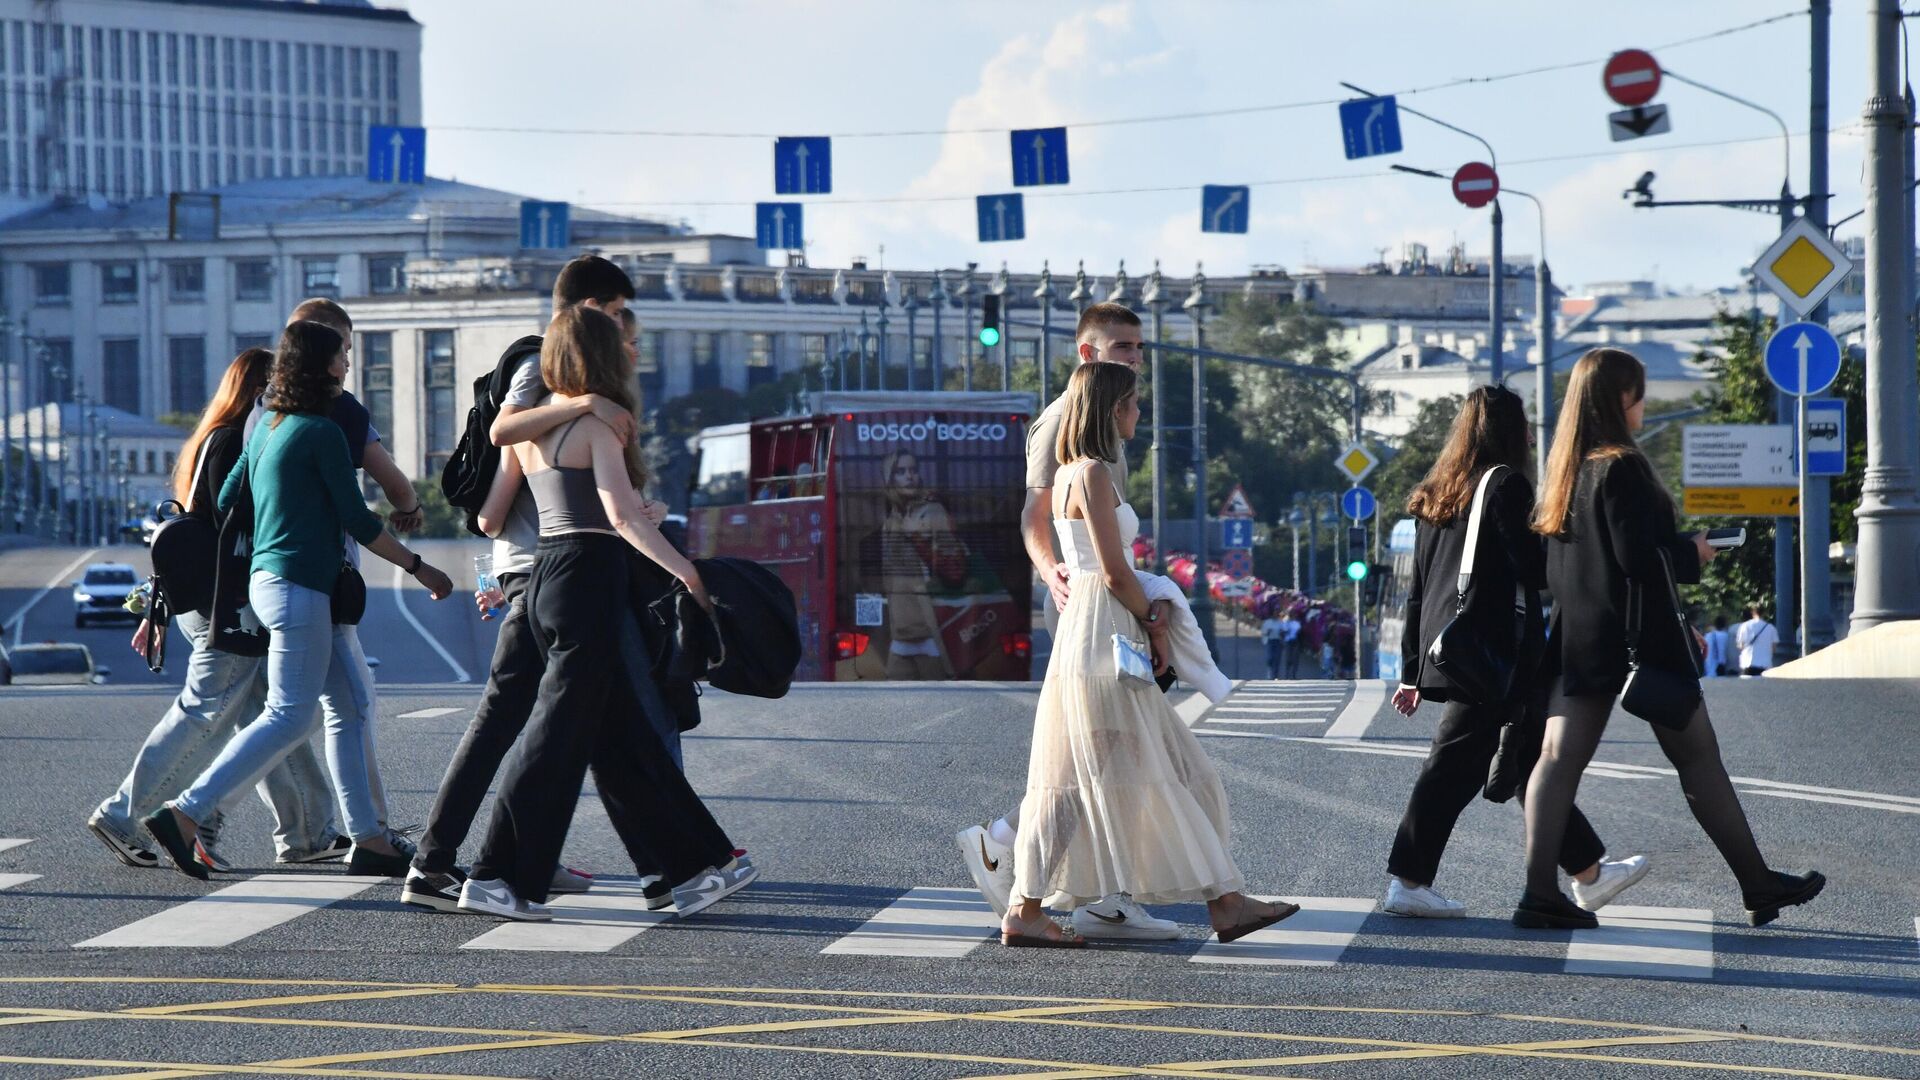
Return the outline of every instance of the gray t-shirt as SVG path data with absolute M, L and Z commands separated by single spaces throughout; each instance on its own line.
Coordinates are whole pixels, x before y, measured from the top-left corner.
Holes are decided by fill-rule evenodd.
M 539 530 L 537 510 L 531 490 L 523 483 L 515 497 L 501 532 L 494 540 L 492 550 L 496 575 L 511 573 L 530 573 L 535 565 Z M 536 353 L 527 357 L 516 371 L 502 404 L 524 409 L 538 406 L 548 393 L 541 379 L 539 357 Z M 503 454 L 512 452 L 510 448 L 503 448 Z

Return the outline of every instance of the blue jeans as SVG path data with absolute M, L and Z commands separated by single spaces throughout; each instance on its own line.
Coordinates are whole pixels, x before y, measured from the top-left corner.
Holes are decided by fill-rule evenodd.
M 117 792 L 98 807 L 94 819 L 107 831 L 130 843 L 140 843 L 139 820 L 181 791 L 187 782 L 204 770 L 237 729 L 257 717 L 265 697 L 260 659 L 208 649 L 209 622 L 204 616 L 189 611 L 176 617 L 175 623 L 193 647 L 182 689 L 161 721 L 151 730 Z M 336 837 L 329 782 L 309 742 L 302 742 L 261 780 L 257 790 L 275 817 L 275 845 L 280 856 L 322 849 Z M 219 837 L 221 816 L 217 808 L 202 827 L 204 842 L 211 847 Z
M 250 578 L 250 600 L 256 615 L 272 633 L 267 660 L 267 697 L 260 718 L 243 728 L 173 806 L 197 823 L 206 820 L 231 793 L 257 780 L 312 733 L 316 700 L 324 712 L 327 756 L 347 833 L 357 842 L 384 835 L 385 825 L 372 772 L 370 728 L 374 705 L 368 670 L 353 627 L 332 625 L 329 595 L 258 570 Z

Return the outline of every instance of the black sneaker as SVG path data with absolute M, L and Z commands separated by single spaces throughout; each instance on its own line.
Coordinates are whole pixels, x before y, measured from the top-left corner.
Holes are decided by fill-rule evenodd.
M 194 845 L 186 839 L 174 818 L 174 810 L 163 804 L 159 809 L 143 818 L 141 822 L 148 832 L 168 854 L 175 867 L 182 873 L 197 880 L 206 881 L 209 877 L 208 869 L 195 858 Z
M 412 859 L 406 854 L 388 854 L 377 852 L 355 845 L 348 860 L 346 873 L 350 876 L 395 877 L 407 874 Z
M 1599 926 L 1595 915 L 1579 907 L 1557 890 L 1550 896 L 1541 896 L 1529 890 L 1523 893 L 1523 897 L 1512 918 L 1513 926 L 1529 929 L 1590 929 Z
M 457 912 L 462 887 L 467 876 L 457 868 L 445 873 L 427 873 L 416 867 L 408 870 L 401 897 L 403 903 L 436 911 Z
M 87 822 L 87 828 L 125 865 L 138 868 L 153 868 L 159 866 L 159 856 L 153 851 L 141 845 L 123 840 L 106 827 L 96 816 Z
M 353 846 L 351 840 L 343 835 L 337 835 L 331 843 L 321 848 L 309 851 L 288 852 L 277 857 L 276 862 L 282 864 L 299 864 L 333 862 L 347 858 Z
M 644 897 L 646 909 L 650 911 L 662 910 L 673 905 L 674 901 L 672 887 L 659 875 L 650 875 L 642 880 Z
M 1764 926 L 1777 918 L 1782 907 L 1804 904 L 1817 896 L 1824 888 L 1826 880 L 1817 870 L 1797 876 L 1774 871 L 1775 884 L 1760 894 L 1748 894 L 1743 891 L 1743 901 L 1751 926 Z

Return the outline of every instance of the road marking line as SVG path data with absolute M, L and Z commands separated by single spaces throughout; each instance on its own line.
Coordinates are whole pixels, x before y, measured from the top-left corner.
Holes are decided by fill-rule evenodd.
M 436 987 L 413 987 L 379 990 L 344 991 L 331 993 L 236 999 L 221 1001 L 127 1008 L 122 1012 L 144 1016 L 162 1016 L 221 1010 L 285 1006 L 306 1004 L 372 1000 L 460 993 L 458 986 L 448 984 Z
M 1216 715 L 1209 718 L 1209 723 L 1241 725 L 1319 725 L 1326 721 L 1325 716 L 1294 718 L 1267 716 L 1222 716 Z
M 394 602 L 405 619 L 419 635 L 453 671 L 457 683 L 469 683 L 473 681 L 470 675 L 423 625 L 411 611 L 405 600 L 406 593 L 403 578 L 403 569 L 395 564 L 392 577 L 392 591 Z
M 1611 778 L 1645 780 L 1657 779 L 1655 775 L 1651 774 L 1618 770 L 1591 763 L 1585 771 L 1588 775 L 1604 776 Z
M 463 709 L 447 707 L 437 707 L 420 709 L 398 715 L 397 719 L 427 719 L 464 712 Z
M 266 1075 L 379 1078 L 386 1080 L 517 1080 L 512 1077 L 437 1072 L 421 1073 L 374 1070 L 338 1070 L 311 1068 L 277 1067 L 267 1063 L 225 1064 L 46 1057 L 0 1056 L 0 1064 L 48 1065 L 75 1068 L 152 1069 L 159 1066 L 164 1072 L 118 1073 L 106 1074 L 120 1080 L 158 1080 L 163 1077 L 188 1077 L 210 1075 Z
M 1386 746 L 1338 743 L 1326 743 L 1329 749 L 1343 752 L 1406 757 L 1423 758 L 1428 757 L 1428 751 L 1406 748 Z
M 11 627 L 15 648 L 21 644 L 25 617 L 40 601 L 60 586 L 61 582 L 99 553 L 100 548 L 90 548 L 54 576 L 45 587 L 40 589 L 0 625 L 0 633 Z
M 1830 804 L 1847 805 L 1910 814 L 1920 814 L 1920 807 L 1888 802 L 1877 802 L 1834 796 L 1750 787 L 1741 789 L 1742 795 L 1757 795 Z
M 1848 789 L 1833 788 L 1738 776 L 1730 778 L 1734 783 L 1756 787 L 1827 795 L 1844 796 L 1920 807 L 1920 798 Z
M 1315 897 L 1260 897 L 1267 900 L 1280 900 L 1301 905 L 1300 911 L 1284 921 L 1227 944 L 1210 941 L 1189 958 L 1192 962 L 1247 965 L 1332 966 L 1355 937 L 1375 905 L 1373 898 Z
M 35 880 L 39 879 L 41 875 L 33 874 L 24 874 L 9 873 L 0 875 L 0 891 Z
M 858 929 L 827 946 L 821 953 L 839 955 L 871 955 L 960 958 L 997 933 L 1002 922 L 975 889 L 916 887 L 873 916 Z
M 616 881 L 597 877 L 590 893 L 551 896 L 547 902 L 555 917 L 550 923 L 505 922 L 460 946 L 464 949 L 481 950 L 601 953 L 610 951 L 648 929 L 674 917 L 671 912 L 647 910 L 642 888 L 637 881 Z
M 0 838 L 0 852 L 25 845 L 33 842 L 33 838 Z
M 1355 683 L 1352 698 L 1333 725 L 1321 737 L 1329 739 L 1358 739 L 1364 736 L 1379 709 L 1386 699 L 1386 683 L 1381 680 L 1362 680 Z
M 1192 727 L 1206 714 L 1212 703 L 1203 694 L 1196 692 L 1175 707 L 1175 712 L 1186 726 Z
M 1914 921 L 1916 940 L 1917 945 L 1920 945 L 1920 917 L 1916 917 Z
M 318 909 L 359 894 L 387 878 L 304 875 L 263 875 L 228 887 L 76 944 L 74 948 L 215 947 L 229 945 Z
M 1619 975 L 1670 978 L 1712 978 L 1714 970 L 1713 912 L 1705 909 L 1611 905 L 1597 913 L 1600 927 L 1572 931 L 1564 968 L 1567 974 Z

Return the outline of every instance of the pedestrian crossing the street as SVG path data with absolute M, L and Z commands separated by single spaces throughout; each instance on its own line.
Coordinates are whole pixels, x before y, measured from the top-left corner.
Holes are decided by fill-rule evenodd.
M 551 896 L 547 903 L 554 917 L 552 922 L 504 922 L 463 945 L 462 949 L 479 950 L 604 953 L 611 951 L 650 928 L 673 918 L 672 913 L 647 910 L 642 886 L 638 880 L 596 877 L 590 893 Z
M 1299 904 L 1301 910 L 1290 918 L 1230 943 L 1209 941 L 1190 958 L 1193 962 L 1239 965 L 1285 966 L 1333 966 L 1356 937 L 1376 905 L 1372 898 L 1310 897 L 1263 897 L 1259 899 Z

